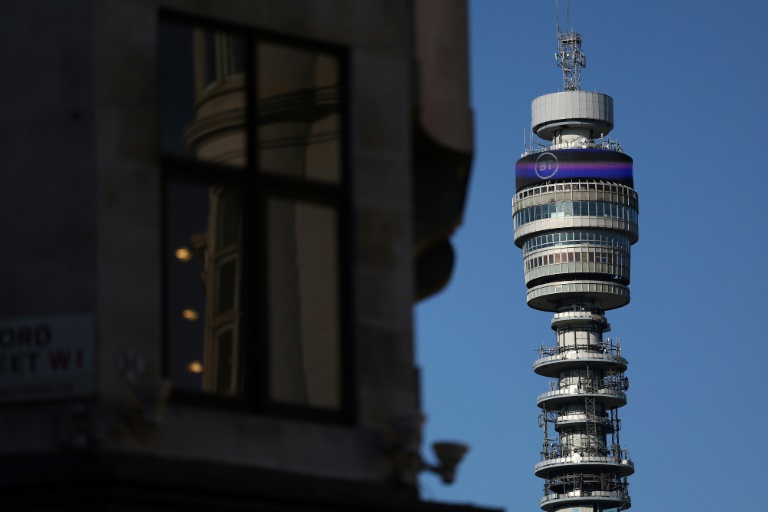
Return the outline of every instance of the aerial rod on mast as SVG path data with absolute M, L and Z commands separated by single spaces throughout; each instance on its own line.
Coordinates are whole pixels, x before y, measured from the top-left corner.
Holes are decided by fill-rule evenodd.
M 581 50 L 582 40 L 580 34 L 572 29 L 568 29 L 569 21 L 569 2 L 566 0 L 566 28 L 567 32 L 561 32 L 559 22 L 559 0 L 556 0 L 556 26 L 558 45 L 558 50 L 555 56 L 557 64 L 563 71 L 564 91 L 575 91 L 580 90 L 580 83 L 581 69 L 586 67 L 586 57 Z
M 556 0 L 556 30 L 557 34 L 560 34 L 559 17 L 559 0 Z M 566 0 L 566 30 L 570 23 L 569 20 L 569 0 Z

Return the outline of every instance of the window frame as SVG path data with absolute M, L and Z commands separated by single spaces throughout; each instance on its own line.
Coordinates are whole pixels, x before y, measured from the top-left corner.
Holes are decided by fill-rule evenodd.
M 198 159 L 165 153 L 158 132 L 158 157 L 161 198 L 161 234 L 163 361 L 164 376 L 170 377 L 170 349 L 168 341 L 168 273 L 165 255 L 167 239 L 167 186 L 174 181 L 212 185 L 232 186 L 243 192 L 241 285 L 239 303 L 243 316 L 239 341 L 244 365 L 242 391 L 237 398 L 178 389 L 171 392 L 170 402 L 239 411 L 298 420 L 354 424 L 357 417 L 354 363 L 354 326 L 352 273 L 354 260 L 352 193 L 350 174 L 351 131 L 350 126 L 350 51 L 347 47 L 274 33 L 269 31 L 199 18 L 181 13 L 161 10 L 158 14 L 158 34 L 165 23 L 186 25 L 190 27 L 225 32 L 245 39 L 245 116 L 246 160 L 242 169 L 213 164 Z M 268 270 L 268 252 L 266 248 L 267 230 L 267 205 L 272 198 L 332 207 L 336 213 L 338 288 L 339 380 L 339 409 L 327 409 L 276 402 L 270 399 Z M 336 55 L 339 67 L 340 170 L 338 182 L 334 184 L 266 172 L 260 169 L 258 142 L 258 76 L 259 66 L 257 46 L 261 41 Z M 163 75 L 158 58 L 158 89 Z M 162 114 L 162 106 L 158 100 L 158 120 Z M 161 42 L 158 36 L 158 55 Z

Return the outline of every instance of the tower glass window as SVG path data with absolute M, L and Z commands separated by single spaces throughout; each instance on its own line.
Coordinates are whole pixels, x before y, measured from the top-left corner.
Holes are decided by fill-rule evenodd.
M 344 392 L 349 358 L 343 304 L 347 299 L 347 183 L 344 165 L 344 53 L 337 49 L 299 41 L 269 38 L 256 32 L 165 19 L 160 26 L 160 143 L 164 185 L 166 371 L 180 396 L 206 398 L 272 413 L 303 414 L 340 419 L 348 417 L 350 401 Z

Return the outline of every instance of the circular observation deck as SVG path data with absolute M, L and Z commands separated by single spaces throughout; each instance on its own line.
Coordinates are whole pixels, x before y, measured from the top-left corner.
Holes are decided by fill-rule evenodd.
M 630 295 L 628 287 L 624 285 L 607 281 L 587 280 L 565 280 L 569 276 L 566 274 L 563 281 L 544 284 L 532 288 L 527 291 L 526 298 L 529 307 L 542 311 L 557 312 L 561 303 L 567 300 L 571 300 L 577 297 L 582 300 L 594 301 L 602 310 L 609 310 L 622 307 L 630 302 Z
M 552 140 L 559 131 L 583 131 L 587 138 L 593 139 L 609 133 L 613 128 L 613 99 L 609 96 L 601 93 L 584 91 L 562 91 L 541 96 L 534 99 L 531 105 L 532 119 L 531 128 L 541 139 Z
M 524 249 L 524 256 L 534 250 L 563 245 L 563 241 L 578 245 L 588 242 L 592 245 L 602 245 L 629 250 L 628 245 L 634 244 L 639 238 L 638 222 L 639 206 L 637 194 L 630 186 L 614 183 L 586 179 L 540 184 L 526 188 L 516 193 L 513 200 L 512 212 L 514 227 L 515 244 Z M 545 235 L 555 231 L 565 231 L 565 240 L 561 239 L 559 244 L 548 245 L 535 238 L 526 249 L 523 244 L 538 234 Z M 605 232 L 615 232 L 627 239 L 628 243 L 618 239 L 605 237 L 599 241 L 587 238 L 591 234 L 605 234 Z M 577 240 L 576 233 L 581 237 Z
M 569 507 L 578 507 L 581 503 L 597 504 L 603 510 L 613 508 L 617 508 L 621 510 L 625 510 L 631 508 L 631 500 L 628 493 L 621 491 L 573 491 L 565 494 L 548 494 L 541 499 L 541 509 L 545 511 L 549 512 Z
M 552 232 L 538 233 L 528 238 L 523 244 L 524 260 L 524 268 L 526 283 L 529 288 L 544 283 L 562 280 L 595 279 L 601 281 L 617 282 L 626 285 L 630 283 L 630 239 L 623 234 L 604 230 L 586 229 L 568 229 Z
M 584 247 L 577 246 L 563 250 L 543 252 L 526 257 L 524 261 L 524 271 L 526 286 L 531 287 L 548 282 L 557 281 L 561 279 L 569 280 L 580 279 L 594 279 L 602 281 L 616 282 L 626 285 L 630 283 L 629 253 L 616 250 Z
M 583 402 L 585 398 L 593 398 L 600 404 L 607 409 L 623 407 L 627 402 L 626 394 L 622 391 L 618 389 L 604 388 L 591 390 L 577 387 L 578 386 L 569 386 L 565 388 L 553 390 L 540 394 L 537 398 L 537 406 L 549 410 L 555 410 L 565 405 L 577 402 Z
M 565 457 L 561 457 L 544 460 L 535 465 L 535 476 L 542 478 L 547 478 L 554 474 L 561 473 L 564 471 L 575 472 L 608 472 L 615 473 L 622 477 L 628 476 L 634 474 L 634 463 L 629 459 L 618 459 L 612 456 L 586 455 L 573 454 Z
M 577 208 L 587 207 L 591 210 L 599 207 L 610 208 L 618 205 L 606 203 L 589 203 L 581 201 L 577 202 L 561 202 L 542 205 L 540 210 L 535 207 L 519 212 L 513 217 L 515 226 L 514 233 L 516 243 L 519 239 L 521 246 L 523 240 L 538 233 L 565 230 L 605 230 L 616 231 L 626 234 L 633 244 L 639 239 L 639 230 L 637 222 L 638 215 L 635 210 L 625 206 L 618 208 L 618 212 L 605 213 L 576 214 Z
M 559 354 L 542 357 L 536 360 L 533 364 L 534 372 L 539 375 L 550 377 L 557 377 L 561 371 L 574 367 L 574 363 L 580 366 L 588 365 L 591 368 L 603 371 L 609 369 L 613 369 L 619 372 L 624 372 L 627 368 L 627 360 L 621 356 L 607 352 L 585 352 L 567 351 Z

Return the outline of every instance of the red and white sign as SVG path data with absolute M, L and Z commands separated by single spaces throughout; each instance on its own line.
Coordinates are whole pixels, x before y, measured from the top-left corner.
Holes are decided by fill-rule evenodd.
M 74 398 L 95 393 L 94 351 L 94 321 L 92 315 L 63 315 L 58 316 L 12 319 L 0 319 L 0 403 L 41 401 Z

